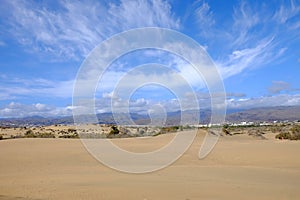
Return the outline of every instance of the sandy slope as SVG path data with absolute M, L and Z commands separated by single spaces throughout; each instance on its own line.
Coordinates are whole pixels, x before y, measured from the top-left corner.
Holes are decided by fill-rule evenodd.
M 102 165 L 87 153 L 80 140 L 72 139 L 17 139 L 0 141 L 0 199 L 134 199 L 180 199 L 184 200 L 203 199 L 299 199 L 300 195 L 299 187 L 300 183 L 300 142 L 295 141 L 261 140 L 255 139 L 246 135 L 228 136 L 221 138 L 212 153 L 203 160 L 198 160 L 197 154 L 205 133 L 200 132 L 190 149 L 175 163 L 171 166 L 162 170 L 152 173 L 136 175 L 117 172 Z M 151 138 L 141 139 L 131 139 L 115 140 L 116 144 L 131 151 L 142 152 L 160 147 L 174 136 L 170 134 Z

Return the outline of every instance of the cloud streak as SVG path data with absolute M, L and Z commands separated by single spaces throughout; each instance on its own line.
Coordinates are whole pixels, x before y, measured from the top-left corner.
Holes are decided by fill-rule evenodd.
M 0 109 L 0 117 L 3 118 L 18 118 L 30 116 L 40 116 L 44 117 L 63 116 L 68 116 L 72 115 L 72 108 L 71 106 L 61 107 L 57 107 L 39 103 L 31 104 L 24 104 L 13 102 L 12 102 L 7 105 L 1 108 Z
M 59 10 L 53 9 L 40 3 L 33 1 L 6 1 L 2 2 L 7 9 L 2 9 L 2 16 L 8 19 L 6 23 L 8 28 L 6 34 L 14 36 L 16 40 L 28 50 L 38 54 L 43 53 L 52 56 L 57 59 L 76 60 L 86 56 L 91 50 L 103 40 L 112 35 L 131 28 L 154 26 L 158 26 L 168 28 L 179 28 L 179 21 L 171 12 L 171 7 L 167 2 L 160 0 L 155 0 L 150 2 L 145 0 L 129 1 L 122 1 L 115 3 L 107 3 L 91 0 L 87 1 L 64 1 L 52 2 L 60 6 Z
M 182 21 L 172 9 L 171 2 L 160 0 L 147 1 L 143 0 L 129 1 L 123 0 L 110 2 L 93 0 L 81 1 L 59 1 L 51 2 L 56 6 L 50 6 L 49 2 L 39 1 L 9 0 L 1 1 L 0 12 L 0 21 L 7 20 L 1 24 L 1 33 L 14 40 L 27 51 L 51 61 L 63 61 L 67 62 L 80 61 L 99 43 L 114 34 L 133 28 L 156 26 L 180 30 L 191 25 L 188 20 Z M 299 20 L 300 12 L 300 6 L 293 0 L 283 4 L 274 6 L 270 10 L 259 4 L 251 4 L 246 1 L 241 1 L 233 10 L 231 18 L 227 21 L 217 18 L 210 5 L 204 1 L 198 1 L 194 4 L 195 8 L 189 17 L 193 19 L 198 27 L 195 37 L 200 37 L 200 41 L 205 43 L 207 49 L 217 65 L 222 77 L 226 79 L 286 58 L 290 43 L 300 38 L 299 32 L 300 26 Z M 0 100 L 11 101 L 16 101 L 25 97 L 68 99 L 71 99 L 72 95 L 74 80 L 62 80 L 58 81 L 35 78 L 26 79 L 1 76 L 0 85 Z M 227 94 L 227 103 L 229 108 L 249 108 L 257 106 L 280 105 L 300 105 L 299 95 L 285 94 L 294 90 L 288 83 L 281 81 L 274 81 L 268 89 L 269 97 L 246 98 L 246 94 L 232 93 Z M 135 60 L 129 60 L 123 63 L 118 61 L 106 74 L 99 90 L 98 112 L 110 111 L 110 99 L 115 98 L 116 106 L 121 110 L 125 104 L 123 99 L 119 96 L 113 96 L 113 86 L 124 74 L 139 59 L 145 62 L 145 58 L 136 53 Z M 0 116 L 25 116 L 26 114 L 35 115 L 43 112 L 47 115 L 62 114 L 71 114 L 71 107 L 61 107 L 49 106 L 37 100 L 33 104 L 27 105 L 15 103 L 4 106 L 0 111 Z M 161 57 L 156 60 L 177 71 L 179 76 L 186 77 L 188 83 L 194 88 L 200 90 L 206 86 L 187 63 L 173 56 L 169 56 L 165 53 L 148 50 L 144 53 L 146 57 Z M 145 97 L 132 100 L 131 104 L 133 111 L 146 112 L 156 105 L 167 107 L 171 111 L 178 109 L 178 103 L 172 99 L 153 100 Z M 176 81 L 176 74 L 157 73 L 139 74 L 128 74 L 128 79 L 137 81 L 146 80 L 167 80 L 174 87 L 181 87 L 180 83 Z M 204 107 L 209 104 L 207 96 L 199 94 L 200 104 Z M 123 91 L 127 92 L 126 88 L 132 88 L 136 85 L 134 81 L 128 81 L 122 85 Z M 0 47 L 8 46 L 9 41 L 0 41 Z M 190 99 L 186 98 L 183 102 L 188 105 Z M 181 48 L 179 43 L 176 48 Z
M 268 91 L 272 94 L 277 94 L 284 91 L 287 91 L 291 90 L 291 87 L 289 83 L 282 81 L 273 81 L 271 86 L 268 89 Z
M 248 98 L 236 99 L 229 99 L 227 102 L 227 106 L 230 110 L 230 108 L 239 109 L 244 109 L 261 107 L 280 106 L 291 106 L 300 105 L 300 95 L 298 94 L 293 95 L 287 94 L 278 94 L 280 95 L 265 96 L 253 98 Z
M 200 33 L 204 30 L 209 30 L 209 34 L 202 34 L 200 35 L 208 40 L 208 51 L 210 51 L 210 47 L 217 45 L 221 53 L 212 55 L 221 72 L 224 79 L 265 65 L 269 63 L 274 62 L 285 54 L 288 48 L 289 42 L 294 41 L 290 39 L 300 37 L 297 31 L 299 28 L 299 21 L 295 19 L 300 13 L 300 6 L 293 1 L 290 1 L 290 3 L 273 6 L 274 10 L 270 9 L 266 10 L 266 8 L 259 4 L 250 4 L 246 1 L 241 1 L 239 5 L 233 8 L 232 21 L 226 21 L 221 23 L 226 23 L 227 26 L 219 26 L 220 23 L 214 18 L 214 14 L 207 3 L 203 1 L 195 10 L 197 13 L 199 21 L 198 24 Z M 209 23 L 203 23 L 203 15 Z
M 29 96 L 47 98 L 70 98 L 72 95 L 74 80 L 58 81 L 50 80 L 35 78 L 37 79 L 26 79 L 7 77 L 3 76 L 0 82 L 0 91 L 2 100 L 6 100 L 24 97 Z

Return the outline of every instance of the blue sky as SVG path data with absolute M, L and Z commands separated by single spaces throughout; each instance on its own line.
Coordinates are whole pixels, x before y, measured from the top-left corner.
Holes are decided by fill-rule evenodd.
M 134 28 L 151 27 L 159 27 L 172 29 L 183 33 L 192 38 L 204 47 L 217 67 L 223 80 L 226 91 L 228 108 L 246 108 L 285 105 L 300 105 L 300 0 L 288 1 L 279 0 L 267 1 L 242 1 L 238 0 L 218 1 L 178 1 L 172 0 L 168 1 L 158 0 L 148 1 L 144 0 L 128 1 L 98 1 L 94 0 L 82 1 L 42 1 L 2 0 L 0 7 L 0 117 L 21 117 L 33 115 L 51 116 L 72 114 L 72 92 L 77 72 L 84 60 L 94 48 L 104 40 L 115 34 Z M 154 62 L 174 67 L 190 81 L 192 86 L 199 96 L 202 108 L 208 106 L 209 99 L 204 86 L 193 77 L 184 61 L 165 52 L 149 50 L 142 52 L 134 52 L 119 59 L 112 64 L 100 84 L 96 95 L 98 112 L 110 112 L 110 99 L 115 99 L 120 109 L 125 105 L 121 96 L 116 96 L 113 92 L 113 84 L 132 67 L 145 63 Z M 144 86 L 134 93 L 131 100 L 131 110 L 138 112 L 146 112 L 157 106 L 163 107 L 168 110 L 178 110 L 178 105 L 173 94 L 165 88 L 153 86 Z M 147 75 L 140 73 L 136 74 L 135 78 L 146 79 L 152 76 L 163 78 L 166 73 L 155 72 L 150 69 Z

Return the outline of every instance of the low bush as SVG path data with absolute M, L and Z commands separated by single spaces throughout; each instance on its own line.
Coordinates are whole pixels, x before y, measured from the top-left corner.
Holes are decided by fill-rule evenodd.
M 70 128 L 69 127 L 68 132 L 72 133 L 76 133 L 77 132 L 76 129 Z
M 274 127 L 270 127 L 270 131 L 273 133 L 277 133 L 282 131 L 282 127 L 278 126 L 272 126 Z
M 296 140 L 300 140 L 300 125 L 294 125 L 293 127 L 288 130 L 290 131 L 279 133 L 279 134 L 275 136 L 278 139 L 283 139 Z
M 24 135 L 24 137 L 29 138 L 33 138 L 37 137 L 35 133 L 34 135 L 34 132 L 31 130 L 27 130 Z
M 55 138 L 55 135 L 52 133 L 46 133 L 48 132 L 41 133 L 37 132 L 35 133 L 31 130 L 27 130 L 24 135 L 25 138 Z
M 292 135 L 288 132 L 283 132 L 278 134 L 274 137 L 277 139 L 291 139 L 292 137 Z
M 184 129 L 180 126 L 170 126 L 166 127 L 162 127 L 161 130 L 162 135 L 163 134 L 173 132 L 177 132 L 177 131 L 182 129 L 180 128 Z
M 222 132 L 226 135 L 232 135 L 228 129 L 228 125 L 226 126 L 225 124 L 222 129 Z
M 70 134 L 66 135 L 60 135 L 59 138 L 68 138 L 71 139 L 69 138 L 74 139 L 78 139 L 79 138 L 78 134 Z
M 55 138 L 55 135 L 51 133 L 40 133 L 36 135 L 38 136 L 36 137 L 43 138 Z
M 295 125 L 289 130 L 291 130 L 293 134 L 298 133 L 300 133 L 300 125 Z
M 116 126 L 112 126 L 111 128 L 110 135 L 115 135 L 119 134 L 120 131 L 119 130 Z
M 153 136 L 153 137 L 163 134 L 160 132 L 156 132 L 158 133 L 154 133 Z

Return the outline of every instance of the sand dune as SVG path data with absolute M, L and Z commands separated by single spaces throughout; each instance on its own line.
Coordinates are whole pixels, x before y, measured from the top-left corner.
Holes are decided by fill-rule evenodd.
M 17 139 L 0 141 L 0 199 L 134 199 L 179 199 L 183 200 L 204 199 L 299 199 L 300 193 L 299 187 L 300 183 L 300 142 L 294 141 L 283 141 L 275 140 L 273 136 L 266 140 L 260 140 L 244 135 L 222 137 L 210 155 L 203 160 L 198 159 L 198 152 L 205 133 L 201 130 L 190 148 L 177 162 L 167 168 L 156 172 L 138 175 L 123 173 L 113 170 L 101 164 L 89 154 L 78 139 Z M 121 139 L 113 140 L 117 145 L 128 150 L 138 152 L 144 152 L 158 148 L 172 139 L 173 133 L 144 139 L 139 138 Z

